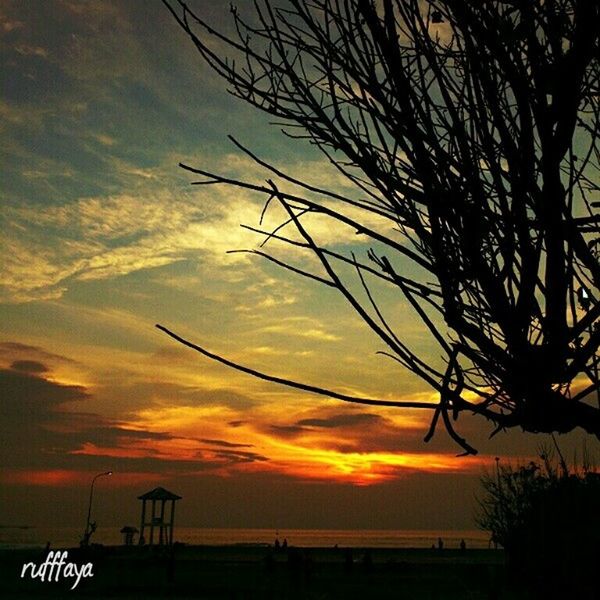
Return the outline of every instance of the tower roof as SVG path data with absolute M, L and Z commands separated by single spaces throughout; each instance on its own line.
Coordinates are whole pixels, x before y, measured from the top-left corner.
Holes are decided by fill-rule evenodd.
M 157 487 L 152 490 L 142 495 L 138 496 L 138 499 L 143 500 L 178 500 L 182 498 L 182 497 L 171 492 L 162 487 Z

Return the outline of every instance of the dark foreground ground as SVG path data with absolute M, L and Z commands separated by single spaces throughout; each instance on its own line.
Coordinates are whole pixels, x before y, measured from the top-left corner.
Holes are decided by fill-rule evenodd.
M 83 553 L 77 549 L 69 551 L 68 561 L 79 563 L 93 562 L 93 578 L 82 579 L 74 592 L 69 589 L 75 579 L 64 579 L 52 583 L 20 578 L 22 565 L 27 562 L 43 563 L 46 553 L 41 550 L 0 550 L 0 598 L 180 598 L 248 600 L 253 599 L 311 599 L 318 600 L 389 599 L 490 600 L 525 599 L 530 596 L 519 591 L 507 580 L 502 552 L 491 550 L 456 550 L 382 549 L 349 551 L 342 549 L 293 549 L 275 551 L 266 547 L 186 547 L 175 547 L 174 557 L 168 552 L 152 551 L 147 548 L 95 548 Z

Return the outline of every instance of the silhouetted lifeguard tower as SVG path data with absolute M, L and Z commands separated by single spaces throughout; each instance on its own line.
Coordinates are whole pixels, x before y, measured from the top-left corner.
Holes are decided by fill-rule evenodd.
M 141 522 L 139 544 L 145 544 L 145 538 L 144 533 L 145 527 L 150 526 L 150 532 L 148 540 L 148 544 L 152 545 L 154 542 L 154 528 L 159 527 L 158 545 L 173 545 L 173 530 L 175 507 L 175 502 L 181 498 L 181 497 L 161 487 L 158 487 L 138 497 L 142 502 L 142 507 Z M 171 501 L 170 519 L 165 522 L 165 506 L 168 501 Z M 150 520 L 147 522 L 146 509 L 146 501 L 152 501 L 151 507 Z M 160 504 L 160 508 L 157 515 L 156 507 L 158 501 Z

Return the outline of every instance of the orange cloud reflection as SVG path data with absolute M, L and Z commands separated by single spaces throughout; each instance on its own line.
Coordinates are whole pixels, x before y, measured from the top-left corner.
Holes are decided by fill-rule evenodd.
M 240 414 L 231 408 L 208 406 L 158 406 L 138 412 L 134 420 L 127 424 L 127 428 L 149 431 L 169 431 L 170 439 L 122 437 L 112 446 L 103 446 L 87 443 L 74 453 L 119 458 L 149 458 L 162 461 L 164 472 L 171 470 L 174 462 L 185 462 L 184 470 L 190 473 L 210 473 L 221 476 L 232 476 L 236 473 L 269 472 L 309 481 L 329 481 L 363 486 L 381 483 L 406 476 L 417 471 L 430 473 L 478 472 L 483 464 L 489 464 L 489 457 L 483 456 L 464 458 L 457 458 L 454 452 L 444 453 L 389 450 L 372 442 L 380 434 L 415 430 L 412 422 L 407 429 L 390 429 L 390 422 L 372 414 L 366 425 L 348 425 L 341 429 L 304 425 L 299 434 L 284 438 L 268 425 L 273 419 L 273 415 L 256 412 L 244 421 L 237 421 L 234 428 L 229 423 Z M 301 423 L 332 423 L 330 419 L 295 421 Z M 362 443 L 366 435 L 370 436 L 371 446 Z
M 481 457 L 461 459 L 451 454 L 431 453 L 379 452 L 342 452 L 334 450 L 287 445 L 278 447 L 274 454 L 279 455 L 278 466 L 286 474 L 308 480 L 320 481 L 325 480 L 362 485 L 371 485 L 403 477 L 414 471 L 439 472 L 462 472 L 479 470 L 483 464 L 489 464 L 489 457 Z
M 0 475 L 0 483 L 5 484 L 56 487 L 64 487 L 74 485 L 87 485 L 98 472 L 61 469 L 15 470 L 4 470 Z M 160 482 L 163 478 L 160 474 L 145 472 L 133 472 L 114 473 L 111 478 L 104 478 L 103 486 L 117 486 L 146 484 L 150 482 Z

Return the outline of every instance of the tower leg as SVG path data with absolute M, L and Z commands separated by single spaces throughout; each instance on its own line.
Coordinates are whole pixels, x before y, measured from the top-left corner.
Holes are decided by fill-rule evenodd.
M 172 545 L 173 543 L 173 532 L 174 524 L 175 504 L 175 500 L 171 500 L 172 504 L 170 521 L 169 528 L 169 544 Z
M 145 498 L 142 502 L 142 512 L 141 516 L 140 533 L 139 542 L 140 546 L 143 543 L 144 539 L 145 516 L 146 512 L 146 502 Z
M 150 545 L 154 544 L 153 543 L 154 533 L 155 511 L 155 508 L 156 502 L 153 498 L 152 503 L 152 511 L 150 529 Z

